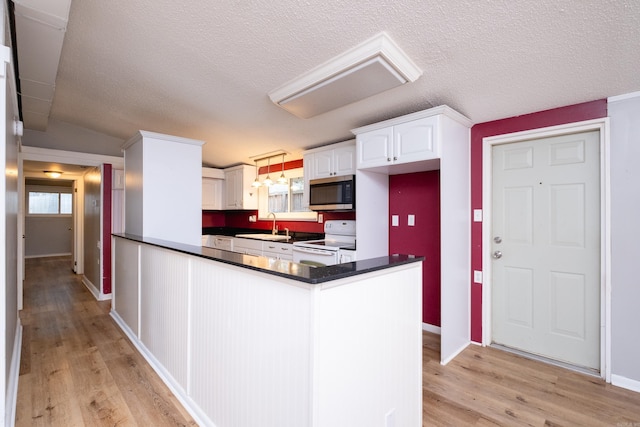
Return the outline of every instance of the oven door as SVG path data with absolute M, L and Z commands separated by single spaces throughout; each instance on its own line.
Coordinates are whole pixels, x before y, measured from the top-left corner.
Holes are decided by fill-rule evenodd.
M 293 261 L 297 263 L 305 264 L 316 267 L 328 266 L 329 265 L 334 265 L 338 263 L 338 251 L 311 248 L 298 246 L 294 245 L 292 250 L 293 254 Z

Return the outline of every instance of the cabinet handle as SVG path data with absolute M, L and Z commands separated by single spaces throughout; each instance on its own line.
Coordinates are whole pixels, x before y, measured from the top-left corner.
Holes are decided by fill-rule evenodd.
M 397 159 L 397 157 L 393 157 L 393 160 L 396 161 Z
M 390 162 L 391 160 L 391 158 L 387 158 L 387 161 Z

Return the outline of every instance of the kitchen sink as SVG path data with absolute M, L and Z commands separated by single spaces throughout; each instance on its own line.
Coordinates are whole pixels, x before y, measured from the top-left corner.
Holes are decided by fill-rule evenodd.
M 246 238 L 262 240 L 269 241 L 285 241 L 289 240 L 292 236 L 278 235 L 269 234 L 261 233 L 256 233 L 254 234 L 236 234 L 235 237 L 242 238 Z

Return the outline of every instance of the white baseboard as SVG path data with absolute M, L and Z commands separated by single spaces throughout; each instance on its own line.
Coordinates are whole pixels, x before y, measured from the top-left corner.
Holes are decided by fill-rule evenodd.
M 87 277 L 83 275 L 82 278 L 82 282 L 89 291 L 91 292 L 95 299 L 99 301 L 110 300 L 112 299 L 112 294 L 104 294 L 98 290 L 98 289 Z
M 422 329 L 425 331 L 440 335 L 441 333 L 441 328 L 437 326 L 426 323 L 422 323 Z
M 445 360 L 441 360 L 441 365 L 446 365 L 465 349 L 467 348 L 470 343 L 471 342 L 468 342 L 464 344 L 450 356 L 446 359 Z
M 640 392 L 640 381 L 627 378 L 619 375 L 611 374 L 611 384 L 620 387 L 636 392 Z
M 187 411 L 191 415 L 198 425 L 208 425 L 215 426 L 209 418 L 200 408 L 188 395 L 181 385 L 172 377 L 164 367 L 151 353 L 130 328 L 117 312 L 112 309 L 110 315 L 132 343 L 138 351 L 145 359 Z
M 15 426 L 16 410 L 18 389 L 22 341 L 23 333 L 23 329 L 19 317 L 17 321 L 13 350 L 9 374 L 7 381 L 7 391 L 5 407 L 5 421 L 4 425 L 11 427 Z
M 24 258 L 27 259 L 38 258 L 57 257 L 66 256 L 70 256 L 73 254 L 71 253 L 58 253 L 54 254 L 50 254 L 30 255 L 25 255 Z

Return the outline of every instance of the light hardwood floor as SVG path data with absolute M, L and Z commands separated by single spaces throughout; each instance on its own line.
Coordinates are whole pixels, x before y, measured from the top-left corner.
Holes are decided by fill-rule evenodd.
M 86 289 L 78 276 L 72 273 L 70 258 L 65 257 L 26 259 L 25 276 L 24 309 L 20 315 L 23 328 L 23 341 L 17 403 L 16 426 L 188 426 L 196 424 L 160 379 L 119 329 L 109 316 L 110 302 L 98 302 Z
M 640 427 L 640 394 L 608 384 L 601 379 L 529 359 L 493 348 L 471 345 L 446 366 L 439 365 L 440 336 L 423 332 L 423 426 L 587 426 Z
M 20 314 L 24 329 L 16 426 L 188 426 L 196 424 L 109 317 L 110 303 L 96 301 L 71 271 L 69 258 L 28 259 L 26 263 L 25 308 Z M 445 367 L 439 364 L 439 336 L 424 332 L 423 340 L 423 426 L 510 426 L 521 425 L 544 426 L 595 426 L 640 427 L 640 394 L 609 385 L 599 379 L 541 363 L 495 349 L 471 346 Z

